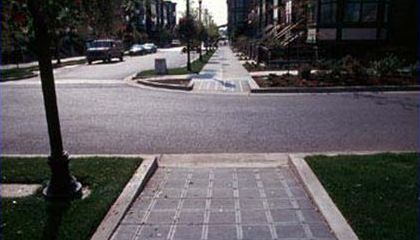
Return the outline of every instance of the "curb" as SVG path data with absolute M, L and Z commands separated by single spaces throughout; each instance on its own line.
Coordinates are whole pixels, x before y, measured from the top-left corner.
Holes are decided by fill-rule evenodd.
M 289 163 L 292 170 L 296 173 L 303 184 L 307 192 L 325 219 L 338 240 L 358 240 L 358 238 L 351 227 L 338 208 L 332 200 L 318 179 L 304 159 L 304 155 L 295 155 L 291 154 L 289 157 Z
M 250 83 L 251 89 L 251 93 L 330 93 L 353 92 L 377 92 L 400 91 L 420 91 L 420 85 L 400 86 L 364 86 L 342 87 L 295 87 L 261 88 L 254 88 Z
M 123 81 L 127 82 L 130 85 L 135 85 L 140 84 L 145 86 L 164 89 L 175 90 L 189 91 L 193 90 L 194 84 L 192 80 L 195 75 L 196 77 L 196 74 L 179 75 L 167 75 L 155 77 L 146 78 L 142 79 L 136 79 L 137 73 L 124 77 Z M 173 84 L 169 84 L 153 82 L 151 81 L 160 80 L 165 80 L 168 79 L 180 79 L 191 80 L 188 86 L 184 86 Z
M 252 76 L 248 79 L 248 83 L 250 87 L 250 93 L 254 92 L 253 91 L 253 90 L 257 90 L 257 91 L 261 89 L 259 85 L 257 83 L 253 78 Z
M 143 189 L 150 178 L 156 170 L 158 166 L 157 163 L 157 157 L 153 157 L 149 157 L 144 159 L 139 168 L 138 168 L 117 199 L 111 207 L 91 238 L 91 240 L 101 240 L 110 239 L 114 233 L 124 216 L 135 199 Z
M 0 82 L 6 82 L 11 81 L 22 80 L 36 77 L 39 75 L 37 74 L 30 74 L 32 75 L 28 75 L 23 77 L 15 77 L 5 78 L 1 78 L 1 81 Z
M 147 86 L 151 87 L 168 89 L 175 90 L 191 91 L 193 89 L 194 85 L 193 81 L 189 81 L 191 82 L 187 85 L 189 86 L 184 86 L 180 85 L 172 84 L 159 83 L 150 81 L 150 80 L 143 79 L 141 80 L 136 80 L 137 83 Z
M 258 153 L 254 154 L 244 153 L 226 153 L 208 154 L 202 153 L 204 154 L 166 154 L 162 155 L 158 162 L 159 167 L 168 167 L 195 168 L 259 168 L 275 168 L 285 166 L 288 164 L 288 154 L 280 153 Z

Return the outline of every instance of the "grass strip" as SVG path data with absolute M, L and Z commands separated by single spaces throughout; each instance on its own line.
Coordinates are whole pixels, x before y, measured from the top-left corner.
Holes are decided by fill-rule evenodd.
M 113 203 L 117 198 L 135 171 L 141 163 L 141 159 L 99 158 L 84 158 L 82 159 L 72 159 L 71 164 L 72 172 L 83 185 L 89 187 L 91 193 L 86 199 L 67 202 L 51 202 L 44 199 L 40 192 L 33 196 L 14 199 L 2 199 L 2 211 L 1 228 L 4 238 L 17 240 L 22 239 L 89 239 L 94 232 Z M 1 158 L 2 167 L 1 176 L 3 183 L 47 183 L 50 174 L 46 159 L 38 158 Z
M 360 239 L 380 239 L 385 240 L 418 239 L 418 178 L 419 154 L 415 153 L 401 154 L 387 154 L 367 155 L 365 156 L 338 156 L 334 157 L 318 156 L 307 157 L 306 160 L 320 180 L 325 188 L 348 221 Z
M 191 67 L 192 71 L 190 73 L 187 69 L 187 67 L 176 68 L 168 69 L 168 75 L 184 75 L 194 73 L 199 73 L 208 62 L 213 55 L 215 51 L 208 51 L 207 53 L 203 54 L 202 59 L 204 60 L 200 61 L 199 58 L 191 63 Z M 145 70 L 147 71 L 143 71 L 138 74 L 137 73 L 137 77 L 148 77 L 157 76 L 157 75 L 154 70 Z
M 29 68 L 17 68 L 1 70 L 1 80 L 4 81 L 11 79 L 19 79 L 27 77 L 34 76 L 33 71 L 37 69 L 34 68 L 33 67 Z
M 30 67 L 16 68 L 6 69 L 0 70 L 1 76 L 1 81 L 6 81 L 23 79 L 24 78 L 33 76 L 35 74 L 32 72 L 40 70 L 38 66 L 34 66 Z M 81 59 L 79 60 L 73 60 L 65 62 L 61 62 L 60 64 L 55 63 L 53 64 L 53 68 L 58 68 L 71 65 L 77 65 L 86 63 L 86 59 Z

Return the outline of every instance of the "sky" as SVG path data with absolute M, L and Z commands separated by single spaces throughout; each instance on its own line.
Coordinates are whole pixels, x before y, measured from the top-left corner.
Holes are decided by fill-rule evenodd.
M 209 10 L 215 21 L 217 25 L 227 24 L 227 0 L 202 0 L 203 9 L 205 8 L 209 9 Z M 173 2 L 177 3 L 177 18 L 179 18 L 180 17 L 182 12 L 185 12 L 186 6 L 186 0 L 170 0 Z M 191 8 L 198 8 L 198 0 L 190 0 Z

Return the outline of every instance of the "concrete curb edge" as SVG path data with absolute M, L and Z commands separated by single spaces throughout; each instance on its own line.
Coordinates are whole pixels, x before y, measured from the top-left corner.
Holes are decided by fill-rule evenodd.
M 138 196 L 145 186 L 147 182 L 156 170 L 158 168 L 156 156 L 150 156 L 145 158 L 141 164 L 132 177 L 126 185 L 121 193 L 117 199 L 113 204 L 91 238 L 91 240 L 100 240 L 111 239 L 111 238 L 115 231 L 137 196 Z
M 250 92 L 252 93 L 254 91 L 259 91 L 257 90 L 261 89 L 259 85 L 257 83 L 253 78 L 252 76 L 248 79 L 248 83 L 250 87 Z
M 1 83 L 6 82 L 12 81 L 23 80 L 33 78 L 39 76 L 39 75 L 34 73 L 29 75 L 21 77 L 16 77 L 4 78 L 2 77 L 0 82 L 3 82 Z
M 151 87 L 159 88 L 163 88 L 167 89 L 176 90 L 190 91 L 192 90 L 194 85 L 193 81 L 189 81 L 191 82 L 186 86 L 171 84 L 160 83 L 154 82 L 144 79 L 140 80 L 136 80 L 137 83 Z
M 289 163 L 292 170 L 296 173 L 299 178 L 313 201 L 324 217 L 331 229 L 334 234 L 338 240 L 357 240 L 359 239 L 338 208 L 332 200 L 326 191 L 317 177 L 309 166 L 304 159 L 305 155 L 291 154 L 289 157 Z

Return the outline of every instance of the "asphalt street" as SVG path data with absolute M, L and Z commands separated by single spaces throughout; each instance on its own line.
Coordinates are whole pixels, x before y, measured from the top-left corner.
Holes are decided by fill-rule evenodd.
M 121 62 L 117 59 L 113 59 L 112 63 L 105 63 L 101 61 L 96 61 L 91 65 L 86 64 L 76 65 L 59 68 L 54 70 L 56 81 L 64 80 L 121 80 L 128 76 L 132 75 L 138 72 L 146 70 L 154 69 L 154 60 L 157 58 L 166 58 L 168 68 L 175 68 L 185 66 L 187 59 L 187 55 L 181 53 L 181 47 L 175 48 L 159 49 L 157 53 L 140 56 L 125 56 L 123 62 Z M 193 52 L 192 57 L 194 59 L 198 58 L 197 54 Z M 39 78 L 34 78 L 33 81 L 39 81 Z
M 354 150 L 378 151 L 397 150 L 418 150 L 419 144 L 419 97 L 418 93 L 394 93 L 382 94 L 378 93 L 271 95 L 249 95 L 213 94 L 174 92 L 144 89 L 127 85 L 122 81 L 79 83 L 61 83 L 57 81 L 57 91 L 65 149 L 72 154 L 204 153 L 273 152 L 349 151 Z M 2 154 L 48 154 L 49 148 L 46 122 L 40 85 L 22 82 L 18 84 L 1 84 Z

